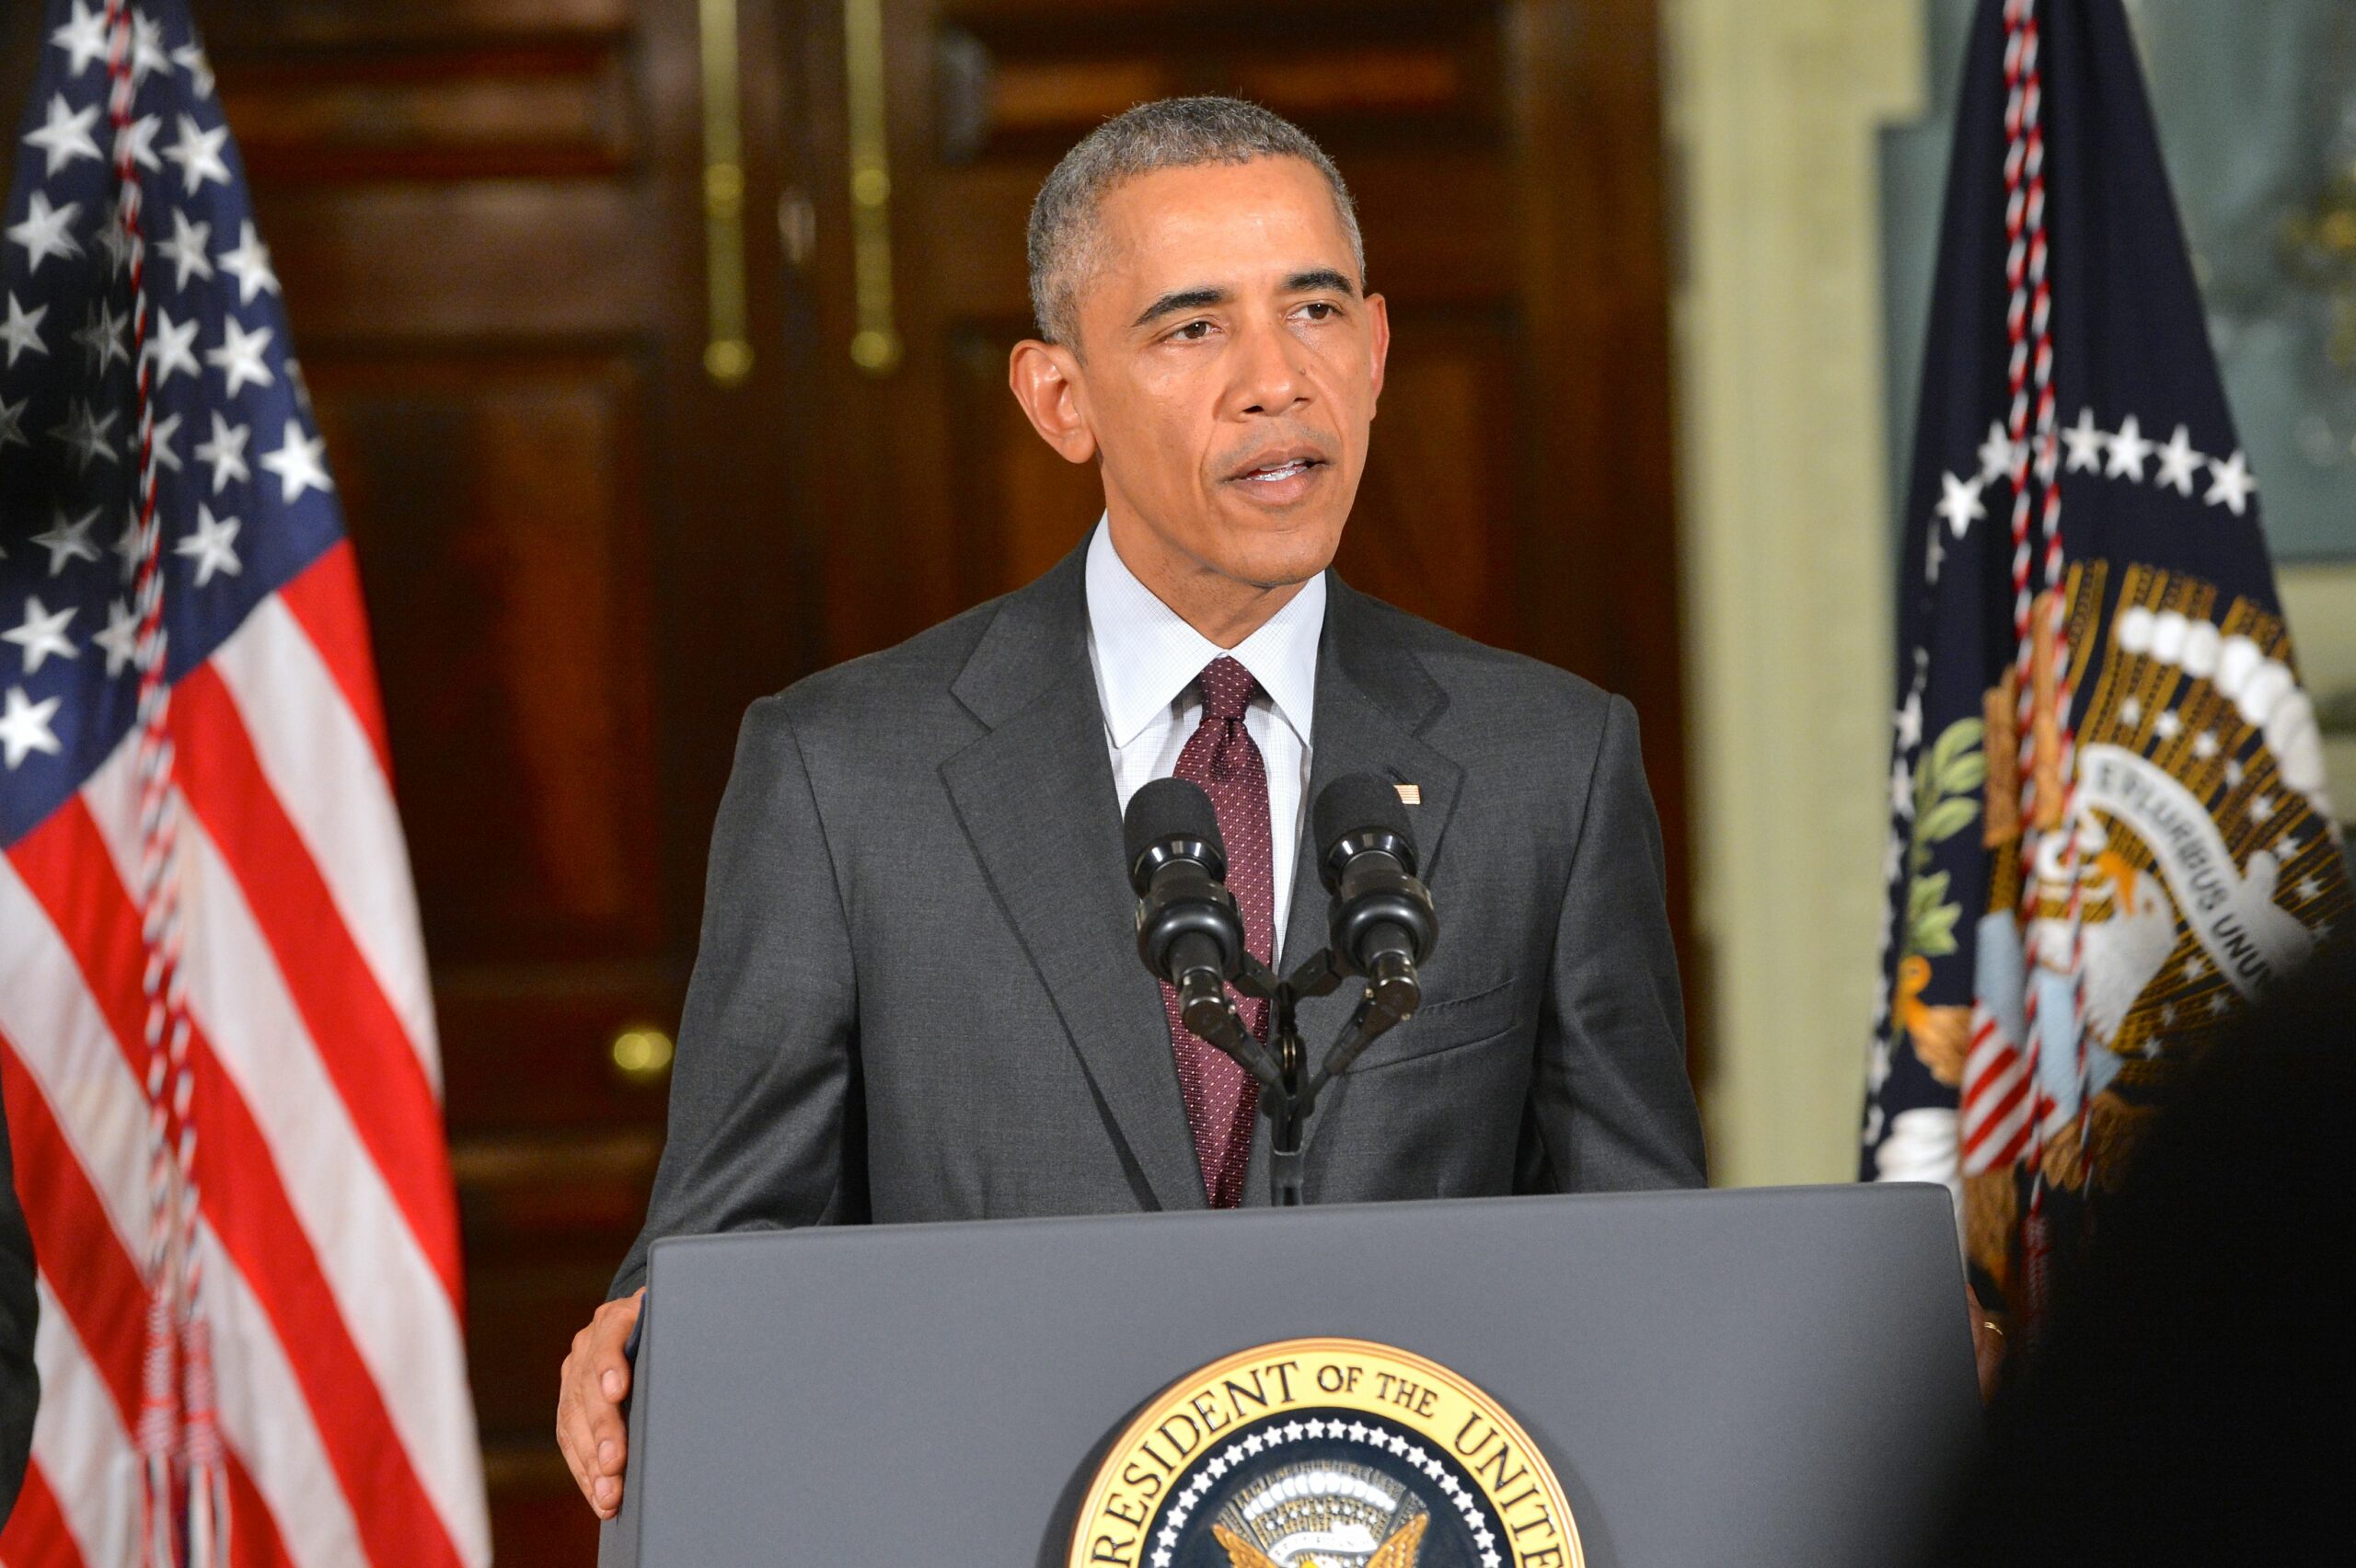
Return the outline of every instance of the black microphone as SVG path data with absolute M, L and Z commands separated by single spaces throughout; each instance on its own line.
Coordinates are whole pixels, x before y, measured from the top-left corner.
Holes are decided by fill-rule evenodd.
M 1438 935 L 1436 914 L 1428 890 L 1416 878 L 1417 856 L 1408 815 L 1392 785 L 1363 772 L 1336 778 L 1315 799 L 1311 826 L 1319 850 L 1321 876 L 1332 898 L 1329 934 L 1334 962 L 1343 973 L 1364 976 L 1369 983 L 1369 1001 L 1403 1021 L 1421 1005 L 1417 965 L 1432 952 Z
M 1235 898 L 1224 885 L 1225 853 L 1214 807 L 1206 793 L 1195 783 L 1172 778 L 1148 782 L 1132 798 L 1124 817 L 1125 846 L 1131 884 L 1140 900 L 1137 916 L 1138 953 L 1149 971 L 1179 992 L 1182 1020 L 1195 1034 L 1213 1040 L 1229 1009 L 1224 984 L 1241 970 L 1247 951 L 1243 924 Z

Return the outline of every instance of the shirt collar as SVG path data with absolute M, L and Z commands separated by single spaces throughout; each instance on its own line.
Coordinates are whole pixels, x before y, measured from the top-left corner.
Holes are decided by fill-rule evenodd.
M 1223 650 L 1196 631 L 1133 575 L 1112 545 L 1108 523 L 1101 518 L 1087 552 L 1086 582 L 1090 643 L 1100 698 L 1113 745 L 1124 748 L 1180 697 L 1211 662 L 1227 652 L 1242 663 L 1305 747 L 1311 743 L 1317 652 L 1327 598 L 1324 573 L 1313 577 L 1288 604 L 1234 650 Z

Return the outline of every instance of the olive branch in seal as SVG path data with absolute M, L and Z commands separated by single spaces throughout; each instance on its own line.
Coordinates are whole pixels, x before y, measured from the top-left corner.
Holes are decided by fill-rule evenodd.
M 1976 793 L 1987 779 L 1983 721 L 1974 716 L 1958 721 L 1941 733 L 1922 763 L 1915 780 L 1913 823 L 1907 859 L 1908 890 L 1905 953 L 1930 959 L 1957 951 L 1955 930 L 1961 906 L 1948 900 L 1951 874 L 1929 870 L 1932 849 L 1979 820 L 1981 808 Z

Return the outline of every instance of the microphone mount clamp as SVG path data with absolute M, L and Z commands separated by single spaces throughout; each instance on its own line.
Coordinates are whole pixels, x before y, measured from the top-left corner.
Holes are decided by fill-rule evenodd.
M 1344 1030 L 1313 1072 L 1310 1070 L 1296 1016 L 1299 1002 L 1333 994 L 1349 976 L 1328 947 L 1281 980 L 1271 967 L 1248 954 L 1230 984 L 1236 992 L 1271 1004 L 1269 1038 L 1265 1044 L 1246 1030 L 1226 987 L 1207 983 L 1180 988 L 1181 1016 L 1186 1027 L 1236 1061 L 1260 1085 L 1259 1112 L 1270 1123 L 1272 1202 L 1277 1206 L 1299 1206 L 1303 1201 L 1303 1148 L 1306 1126 L 1322 1090 L 1377 1038 L 1414 1016 L 1418 995 L 1411 976 L 1376 973 L 1365 976 L 1366 988 Z

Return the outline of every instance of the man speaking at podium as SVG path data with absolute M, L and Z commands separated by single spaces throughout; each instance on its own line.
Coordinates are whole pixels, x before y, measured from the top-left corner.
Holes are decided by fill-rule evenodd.
M 1369 292 L 1351 198 L 1324 153 L 1281 118 L 1230 98 L 1147 103 L 1101 126 L 1061 160 L 1033 206 L 1027 249 L 1039 337 L 1012 352 L 1011 386 L 1042 438 L 1070 462 L 1099 466 L 1106 512 L 1085 543 L 1039 581 L 885 651 L 817 674 L 750 709 L 714 834 L 703 929 L 672 1081 L 668 1137 L 642 1233 L 563 1367 L 558 1436 L 592 1507 L 610 1516 L 621 1497 L 628 1338 L 654 1239 L 724 1229 L 1234 1206 L 1265 1200 L 1266 1135 L 1250 1078 L 1177 1022 L 1176 1004 L 1138 961 L 1120 814 L 1142 784 L 1172 773 L 1209 790 L 1252 953 L 1287 972 L 1323 945 L 1325 898 L 1303 830 L 1308 804 L 1331 779 L 1368 772 L 1393 784 L 1407 808 L 1444 932 L 1422 974 L 1424 1007 L 1329 1089 L 1305 1152 L 1307 1195 L 1322 1203 L 1700 1184 L 1703 1165 L 1664 896 L 1661 848 L 1630 706 L 1559 670 L 1478 645 L 1353 592 L 1329 571 L 1361 477 L 1390 340 L 1383 297 Z M 1266 1004 L 1245 1003 L 1243 1023 L 1265 1038 Z

